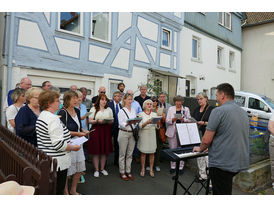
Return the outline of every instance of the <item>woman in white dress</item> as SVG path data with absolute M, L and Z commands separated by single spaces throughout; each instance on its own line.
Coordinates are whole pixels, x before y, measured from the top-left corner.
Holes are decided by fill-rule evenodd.
M 6 113 L 7 124 L 8 128 L 11 132 L 15 133 L 15 118 L 19 110 L 23 105 L 26 101 L 26 97 L 25 96 L 26 90 L 25 90 L 21 88 L 16 88 L 12 94 L 11 97 L 14 103 L 7 108 Z
M 141 171 L 140 176 L 144 177 L 145 173 L 145 164 L 146 154 L 149 154 L 150 172 L 150 176 L 154 178 L 153 164 L 154 166 L 154 154 L 156 151 L 157 146 L 156 139 L 156 134 L 155 127 L 156 129 L 156 124 L 152 124 L 152 118 L 154 117 L 158 117 L 156 113 L 152 112 L 152 107 L 153 103 L 152 100 L 148 99 L 143 104 L 143 111 L 140 115 L 141 118 L 142 116 L 142 120 L 139 125 L 140 127 L 138 145 L 137 143 L 137 148 L 140 150 L 141 154 Z

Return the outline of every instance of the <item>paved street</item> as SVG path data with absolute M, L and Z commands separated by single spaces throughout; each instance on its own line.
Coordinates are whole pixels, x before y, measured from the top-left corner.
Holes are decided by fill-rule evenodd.
M 111 154 L 108 159 L 108 165 L 106 169 L 109 173 L 108 177 L 100 174 L 100 177 L 98 178 L 93 177 L 93 167 L 91 163 L 86 163 L 87 169 L 85 177 L 86 181 L 84 184 L 79 184 L 78 188 L 78 192 L 87 195 L 171 195 L 173 188 L 173 180 L 171 179 L 173 175 L 169 175 L 169 162 L 164 160 L 161 164 L 161 172 L 155 172 L 155 178 L 150 177 L 148 171 L 145 177 L 142 177 L 139 175 L 140 171 L 140 165 L 133 161 L 132 166 L 132 174 L 136 179 L 133 181 L 123 181 L 119 176 L 119 172 L 118 167 L 113 165 L 113 154 Z M 184 174 L 180 177 L 180 181 L 186 186 L 190 184 L 193 179 L 195 172 L 192 171 L 187 167 Z M 247 195 L 252 193 L 247 193 L 243 192 L 236 188 L 233 188 L 233 195 Z M 200 184 L 195 183 L 190 191 L 195 194 L 200 188 Z M 177 194 L 182 194 L 183 190 L 178 186 L 178 190 Z M 203 189 L 200 194 L 205 194 L 205 190 Z

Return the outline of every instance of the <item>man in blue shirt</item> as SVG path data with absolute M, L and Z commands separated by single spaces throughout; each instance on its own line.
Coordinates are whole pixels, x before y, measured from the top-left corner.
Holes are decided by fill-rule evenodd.
M 132 107 L 135 111 L 137 115 L 142 112 L 142 109 L 139 103 L 135 100 L 133 100 L 131 105 L 131 109 Z M 133 97 L 133 91 L 131 90 L 127 90 L 127 93 L 132 95 Z
M 23 77 L 20 82 L 19 87 L 20 88 L 27 90 L 32 87 L 32 81 L 27 77 Z M 13 104 L 13 102 L 11 96 L 14 91 L 14 89 L 13 89 L 9 91 L 5 102 L 4 104 L 3 111 L 5 112 L 7 108 L 8 107 Z

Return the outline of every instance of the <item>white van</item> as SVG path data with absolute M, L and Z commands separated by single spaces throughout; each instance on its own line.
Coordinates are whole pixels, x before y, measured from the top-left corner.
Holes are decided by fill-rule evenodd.
M 240 91 L 235 91 L 235 102 L 245 110 L 248 114 L 248 116 L 251 116 L 251 114 L 256 113 L 258 114 L 258 118 L 261 120 L 266 120 L 268 121 L 274 112 L 274 101 L 266 96 L 248 92 Z

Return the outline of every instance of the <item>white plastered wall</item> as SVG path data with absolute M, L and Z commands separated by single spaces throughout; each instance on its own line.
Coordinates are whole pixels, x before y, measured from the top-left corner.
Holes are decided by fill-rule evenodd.
M 274 60 L 273 56 L 274 34 L 274 23 L 268 23 L 266 24 L 260 25 L 247 28 L 244 28 L 242 34 L 243 43 L 242 62 L 242 88 L 240 89 L 250 92 L 258 93 L 269 97 L 274 100 L 274 95 L 273 91 L 274 85 Z
M 193 76 L 197 78 L 196 89 L 196 94 L 204 90 L 208 90 L 210 96 L 210 89 L 217 86 L 218 84 L 226 82 L 232 84 L 235 90 L 239 90 L 241 82 L 241 51 L 238 50 L 221 42 L 185 27 L 182 30 L 180 38 L 181 40 L 181 56 L 180 67 L 181 69 L 180 74 L 185 77 L 188 75 Z M 192 37 L 194 36 L 200 38 L 201 46 L 201 58 L 200 62 L 194 61 L 192 59 Z M 220 69 L 217 65 L 217 47 L 220 46 L 224 48 L 224 68 Z M 233 51 L 235 54 L 235 66 L 232 72 L 229 68 L 229 51 Z M 180 93 L 185 94 L 185 80 L 180 80 L 179 83 Z

